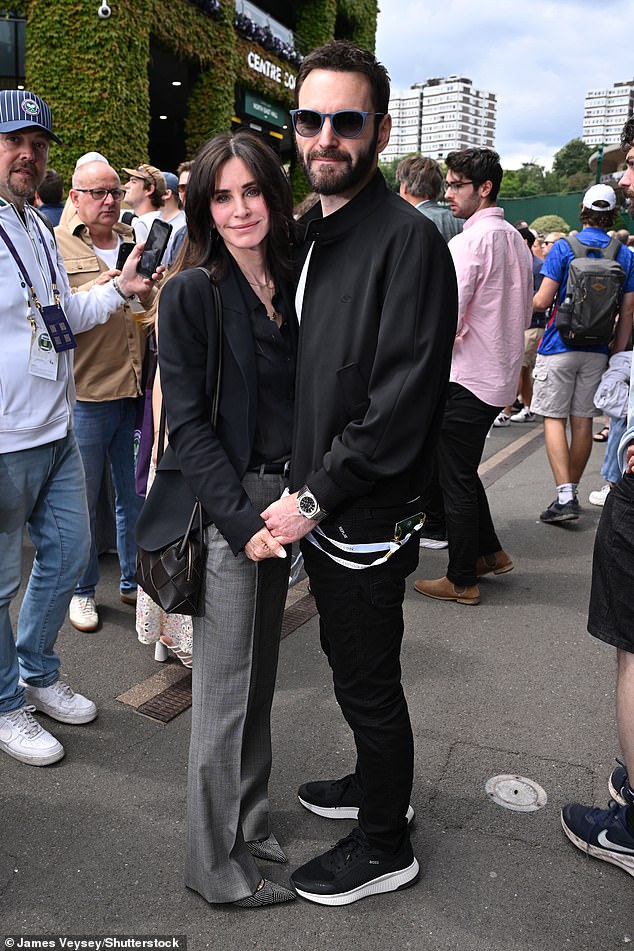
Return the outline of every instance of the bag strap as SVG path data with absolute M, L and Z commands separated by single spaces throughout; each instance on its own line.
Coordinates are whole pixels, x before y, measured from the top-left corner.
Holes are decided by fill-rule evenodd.
M 573 252 L 576 258 L 587 258 L 590 252 L 598 253 L 601 257 L 615 260 L 621 242 L 615 236 L 611 237 L 609 243 L 604 247 L 587 245 L 579 241 L 576 236 L 565 236 L 565 240 L 568 244 Z
M 216 325 L 218 348 L 218 356 L 216 381 L 212 403 L 211 421 L 213 430 L 217 430 L 223 361 L 223 313 L 221 296 L 218 287 L 213 280 L 210 272 L 207 268 L 199 267 L 208 277 L 212 292 L 214 316 Z M 161 407 L 159 425 L 157 455 L 157 467 L 163 455 L 166 429 L 166 414 L 164 400 L 161 400 Z

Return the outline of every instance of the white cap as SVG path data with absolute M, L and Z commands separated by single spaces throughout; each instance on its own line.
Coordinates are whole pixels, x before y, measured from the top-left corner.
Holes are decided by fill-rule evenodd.
M 616 207 L 616 196 L 613 188 L 604 184 L 595 184 L 588 189 L 584 195 L 582 204 L 584 208 L 598 212 L 612 210 Z
M 92 162 L 102 162 L 106 164 L 109 164 L 107 159 L 100 153 L 95 151 L 91 151 L 79 157 L 75 166 L 75 171 L 83 165 Z

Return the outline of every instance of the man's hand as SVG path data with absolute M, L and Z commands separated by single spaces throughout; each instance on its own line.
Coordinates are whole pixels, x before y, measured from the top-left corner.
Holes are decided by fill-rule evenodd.
M 634 442 L 627 447 L 626 453 L 626 473 L 630 473 L 634 472 Z
M 260 516 L 265 520 L 266 525 L 272 536 L 284 545 L 300 540 L 317 526 L 318 522 L 300 515 L 297 509 L 297 492 L 291 495 L 287 495 L 272 503 Z
M 136 245 L 134 249 L 129 256 L 122 270 L 118 281 L 119 287 L 125 296 L 137 295 L 142 302 L 147 301 L 153 290 L 154 286 L 162 280 L 166 268 L 162 265 L 158 266 L 150 280 L 137 272 L 137 265 L 145 246 L 144 242 Z
M 287 558 L 287 553 L 281 544 L 272 537 L 267 528 L 262 528 L 245 544 L 244 549 L 245 553 L 249 559 L 257 562 L 272 557 Z
M 101 285 L 107 284 L 113 277 L 118 276 L 121 272 L 116 269 L 111 269 L 103 272 L 95 279 L 94 284 Z

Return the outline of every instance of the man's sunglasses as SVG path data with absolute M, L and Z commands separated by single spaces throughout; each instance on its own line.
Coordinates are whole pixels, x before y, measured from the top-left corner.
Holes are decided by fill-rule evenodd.
M 360 136 L 364 130 L 367 116 L 383 116 L 385 113 L 375 113 L 356 110 L 344 110 L 331 113 L 323 113 L 308 109 L 292 109 L 290 113 L 296 134 L 303 137 L 313 137 L 319 134 L 327 117 L 330 121 L 332 130 L 336 137 L 355 139 Z

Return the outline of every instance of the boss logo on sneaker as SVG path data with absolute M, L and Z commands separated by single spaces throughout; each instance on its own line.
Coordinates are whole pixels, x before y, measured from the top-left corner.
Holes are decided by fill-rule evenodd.
M 379 860 L 375 860 L 369 859 L 369 864 L 374 865 L 378 865 L 380 864 Z

